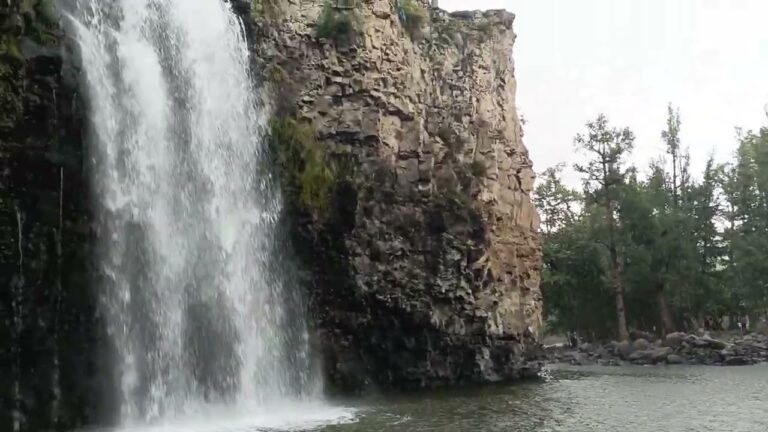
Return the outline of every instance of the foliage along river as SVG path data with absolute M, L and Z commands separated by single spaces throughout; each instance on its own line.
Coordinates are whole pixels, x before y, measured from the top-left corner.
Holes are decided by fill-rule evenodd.
M 720 367 L 698 366 L 662 367 L 561 367 L 550 371 L 547 378 L 541 381 L 515 385 L 504 385 L 441 393 L 428 393 L 387 400 L 371 400 L 361 405 L 353 423 L 324 427 L 322 432 L 429 431 L 462 432 L 614 431 L 640 432 L 651 431 L 675 431 L 759 432 L 768 430 L 768 364 L 749 367 Z

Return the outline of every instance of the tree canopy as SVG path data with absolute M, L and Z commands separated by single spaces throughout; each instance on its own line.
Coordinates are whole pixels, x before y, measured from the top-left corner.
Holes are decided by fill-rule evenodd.
M 689 154 L 680 137 L 682 125 L 680 113 L 669 105 L 666 127 L 660 134 L 666 150 L 642 174 L 628 161 L 634 145 L 634 135 L 629 129 L 611 126 L 605 114 L 587 123 L 585 132 L 576 135 L 575 146 L 587 158 L 585 163 L 573 166 L 583 179 L 581 190 L 567 186 L 562 180 L 562 165 L 544 170 L 535 192 L 543 223 L 544 261 L 542 280 L 548 322 L 553 330 L 576 331 L 589 338 L 627 337 L 632 329 L 662 333 L 678 330 L 693 330 L 724 317 L 751 316 L 755 319 L 768 313 L 768 261 L 764 256 L 768 250 L 768 128 L 738 133 L 738 148 L 732 162 L 718 164 L 710 157 L 703 172 L 694 178 L 690 173 Z

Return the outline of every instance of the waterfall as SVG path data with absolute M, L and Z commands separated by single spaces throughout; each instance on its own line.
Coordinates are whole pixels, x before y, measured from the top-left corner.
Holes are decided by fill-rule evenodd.
M 12 432 L 18 432 L 21 430 L 23 417 L 21 406 L 22 397 L 21 392 L 21 337 L 24 324 L 23 320 L 24 286 L 25 282 L 24 275 L 24 216 L 21 209 L 16 205 L 14 205 L 17 225 L 18 271 L 19 271 L 18 278 L 13 284 L 12 302 L 13 334 L 12 356 L 13 360 L 13 398 L 12 421 Z
M 266 111 L 250 76 L 249 55 L 241 23 L 224 0 L 78 0 L 70 16 L 79 42 L 87 84 L 92 132 L 90 152 L 93 187 L 98 203 L 98 241 L 99 289 L 108 332 L 115 347 L 120 383 L 120 421 L 123 425 L 157 421 L 225 407 L 242 407 L 251 414 L 254 409 L 316 400 L 319 387 L 308 352 L 308 336 L 296 285 L 289 280 L 290 266 L 279 257 L 278 220 L 282 204 L 267 170 L 262 139 Z

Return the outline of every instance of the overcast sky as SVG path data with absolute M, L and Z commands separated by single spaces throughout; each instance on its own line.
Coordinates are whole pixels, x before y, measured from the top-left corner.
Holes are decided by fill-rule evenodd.
M 440 7 L 450 10 L 479 9 L 506 9 L 516 14 L 515 29 L 518 36 L 515 51 L 516 73 L 518 81 L 517 109 L 527 120 L 525 142 L 531 153 L 537 172 L 560 162 L 573 162 L 573 136 L 584 129 L 585 122 L 604 111 L 613 125 L 630 127 L 637 137 L 633 161 L 642 168 L 663 149 L 660 132 L 665 126 L 666 106 L 669 101 L 681 109 L 683 144 L 690 147 L 694 173 L 701 171 L 710 153 L 721 161 L 728 159 L 735 149 L 735 126 L 756 129 L 766 124 L 765 106 L 768 99 L 768 0 L 440 0 Z M 567 179 L 574 183 L 578 178 L 571 172 Z

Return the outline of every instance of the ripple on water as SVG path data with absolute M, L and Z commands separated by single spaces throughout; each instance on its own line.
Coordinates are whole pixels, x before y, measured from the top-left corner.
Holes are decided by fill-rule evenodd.
M 322 432 L 373 432 L 378 431 L 439 432 L 614 432 L 701 431 L 762 432 L 768 429 L 768 365 L 750 367 L 595 367 L 559 368 L 551 371 L 551 378 L 532 383 L 423 394 L 368 402 L 355 423 L 332 425 L 321 428 Z

